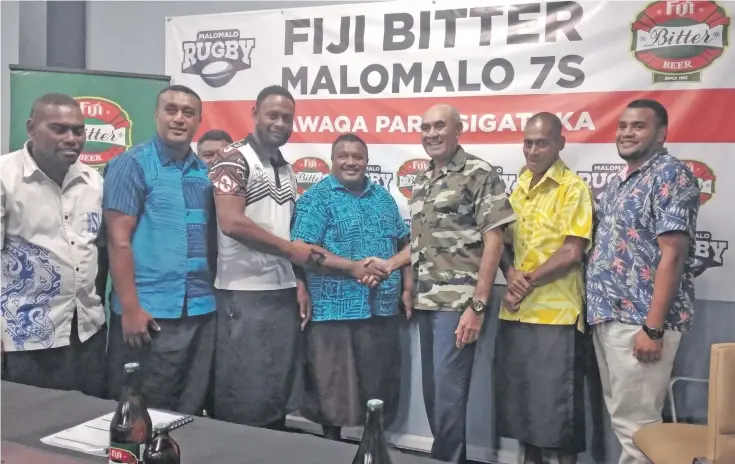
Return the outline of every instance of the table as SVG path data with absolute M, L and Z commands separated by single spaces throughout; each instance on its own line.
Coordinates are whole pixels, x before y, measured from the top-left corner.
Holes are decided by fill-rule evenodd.
M 3 464 L 44 463 L 95 464 L 106 463 L 106 459 L 46 445 L 40 442 L 41 438 L 114 411 L 115 402 L 94 398 L 75 392 L 42 389 L 3 381 L 1 385 L 2 407 L 2 430 Z M 182 464 L 206 463 L 219 464 L 289 464 L 297 462 L 301 464 L 350 464 L 357 450 L 354 444 L 335 442 L 307 434 L 290 433 L 250 427 L 197 417 L 193 422 L 171 433 L 182 449 Z M 440 464 L 431 459 L 395 452 L 391 456 L 394 464 Z M 6 445 L 11 452 L 6 456 Z

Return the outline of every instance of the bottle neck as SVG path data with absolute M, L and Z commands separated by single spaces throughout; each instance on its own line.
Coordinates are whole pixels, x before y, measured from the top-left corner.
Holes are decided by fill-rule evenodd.
M 123 386 L 122 390 L 123 396 L 133 396 L 137 395 L 139 387 L 138 382 L 138 372 L 134 370 L 133 372 L 125 373 L 123 381 Z

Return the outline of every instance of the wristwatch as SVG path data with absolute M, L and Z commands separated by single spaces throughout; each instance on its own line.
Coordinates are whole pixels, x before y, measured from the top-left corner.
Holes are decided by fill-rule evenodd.
M 659 340 L 663 338 L 664 334 L 664 330 L 662 329 L 649 328 L 644 324 L 642 328 L 643 330 L 650 339 L 655 340 Z
M 477 314 L 483 314 L 487 307 L 487 305 L 481 301 L 480 300 L 472 299 L 469 304 L 469 307 Z

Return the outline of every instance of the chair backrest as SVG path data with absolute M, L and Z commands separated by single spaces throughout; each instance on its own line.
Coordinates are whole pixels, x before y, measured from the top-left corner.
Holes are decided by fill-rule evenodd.
M 711 345 L 710 373 L 708 407 L 707 457 L 713 464 L 735 464 L 735 343 L 723 343 Z

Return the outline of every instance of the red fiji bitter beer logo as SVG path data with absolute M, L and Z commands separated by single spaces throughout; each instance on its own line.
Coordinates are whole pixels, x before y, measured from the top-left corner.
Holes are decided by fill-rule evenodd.
M 297 184 L 297 190 L 299 195 L 303 194 L 304 192 L 317 183 L 330 173 L 330 167 L 324 160 L 314 157 L 306 157 L 295 160 L 291 165 L 296 176 Z
M 398 188 L 402 195 L 404 195 L 407 199 L 411 199 L 413 186 L 418 176 L 427 170 L 430 160 L 426 159 L 411 159 L 402 164 L 399 168 L 397 173 L 398 181 Z
M 103 165 L 132 146 L 132 120 L 126 111 L 116 102 L 100 97 L 75 97 L 81 108 L 85 121 L 86 142 L 80 158 L 83 163 L 94 166 L 99 166 Z
M 121 464 L 136 464 L 139 462 L 136 456 L 131 451 L 124 449 L 120 448 L 116 448 L 110 447 L 108 451 L 109 461 L 110 463 Z
M 640 13 L 632 26 L 632 49 L 637 60 L 653 71 L 653 82 L 700 82 L 701 72 L 723 54 L 728 42 L 730 20 L 725 10 L 714 1 L 674 0 L 676 1 L 657 1 L 650 4 Z
M 700 161 L 692 160 L 682 160 L 690 169 L 697 179 L 700 191 L 700 206 L 704 204 L 711 199 L 715 192 L 716 177 L 713 170 L 706 164 Z

